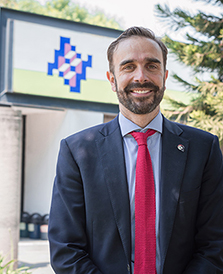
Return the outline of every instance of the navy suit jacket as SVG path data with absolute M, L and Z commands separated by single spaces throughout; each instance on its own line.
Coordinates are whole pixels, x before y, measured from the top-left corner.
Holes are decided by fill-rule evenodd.
M 80 132 L 62 140 L 59 154 L 49 222 L 49 236 L 52 267 L 57 274 L 126 274 L 131 272 L 131 236 L 130 211 L 123 145 L 118 119 Z M 223 273 L 223 163 L 217 137 L 203 131 L 171 122 L 164 118 L 162 140 L 161 196 L 160 213 L 160 242 L 162 270 L 162 274 L 213 274 Z M 184 151 L 178 149 L 178 145 L 184 145 Z

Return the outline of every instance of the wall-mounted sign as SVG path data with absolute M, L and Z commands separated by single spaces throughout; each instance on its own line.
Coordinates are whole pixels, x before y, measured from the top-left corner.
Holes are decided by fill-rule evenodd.
M 52 75 L 57 74 L 59 77 L 63 77 L 65 85 L 69 85 L 71 92 L 76 92 L 81 93 L 81 80 L 86 80 L 86 67 L 92 67 L 92 56 L 88 54 L 87 61 L 82 60 L 81 53 L 76 53 L 76 46 L 72 46 L 70 43 L 70 38 L 64 37 L 60 37 L 60 50 L 55 50 L 54 59 L 54 63 L 48 63 L 48 75 Z
M 106 55 L 107 48 L 114 38 L 85 32 L 74 31 L 42 24 L 39 24 L 14 20 L 13 35 L 13 92 L 36 95 L 95 102 L 117 104 L 116 94 L 112 91 L 109 83 L 106 77 L 106 73 L 108 66 Z

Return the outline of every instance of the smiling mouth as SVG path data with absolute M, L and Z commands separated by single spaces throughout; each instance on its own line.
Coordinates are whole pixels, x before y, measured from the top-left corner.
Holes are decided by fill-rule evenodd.
M 137 95 L 148 95 L 153 92 L 155 93 L 159 91 L 159 87 L 156 85 L 150 82 L 147 82 L 143 84 L 137 83 L 131 83 L 124 88 L 124 90 L 126 93 L 130 92 Z
M 153 91 L 154 90 L 132 90 L 133 93 L 141 94 L 145 94 Z

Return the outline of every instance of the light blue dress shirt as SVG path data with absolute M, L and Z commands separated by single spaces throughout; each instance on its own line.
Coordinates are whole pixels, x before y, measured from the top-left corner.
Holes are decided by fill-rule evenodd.
M 159 211 L 160 193 L 161 159 L 161 138 L 162 130 L 163 118 L 160 111 L 157 116 L 143 129 L 126 118 L 120 113 L 119 116 L 119 122 L 123 139 L 125 160 L 127 178 L 130 202 L 131 218 L 131 228 L 132 250 L 132 272 L 133 274 L 134 264 L 135 236 L 135 175 L 138 145 L 135 139 L 129 133 L 133 131 L 138 131 L 145 132 L 149 129 L 153 129 L 157 131 L 154 135 L 148 137 L 147 142 L 148 147 L 150 154 L 152 163 L 154 176 L 156 197 L 156 262 L 157 274 L 161 273 L 160 267 L 161 263 L 159 243 Z

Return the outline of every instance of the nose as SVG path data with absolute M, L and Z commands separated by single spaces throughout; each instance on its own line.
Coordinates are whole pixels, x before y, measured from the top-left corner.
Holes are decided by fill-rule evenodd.
M 148 80 L 148 76 L 147 74 L 149 73 L 146 73 L 145 69 L 141 67 L 138 67 L 136 71 L 135 69 L 134 81 L 139 83 L 143 83 L 148 81 L 149 79 Z

